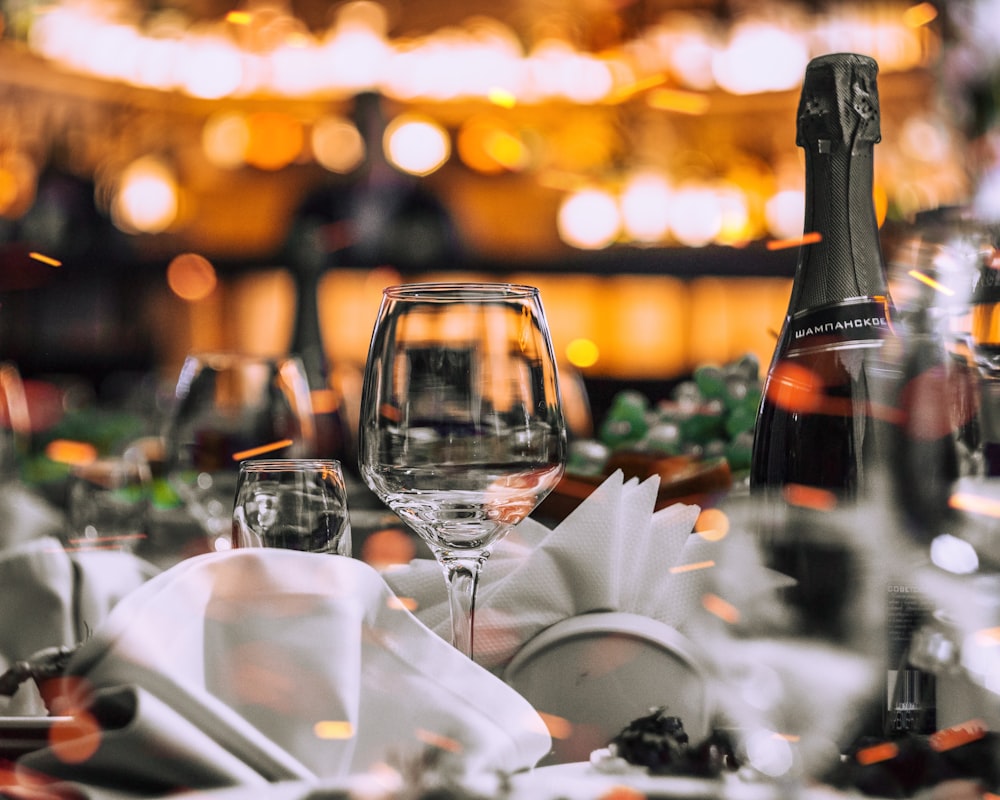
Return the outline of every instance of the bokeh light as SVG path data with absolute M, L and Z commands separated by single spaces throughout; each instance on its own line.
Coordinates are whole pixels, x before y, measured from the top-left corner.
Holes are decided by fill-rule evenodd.
M 405 172 L 419 176 L 425 176 L 437 170 L 448 160 L 451 152 L 451 146 L 448 134 L 438 123 L 429 118 L 416 115 L 404 114 L 395 118 L 387 125 L 384 136 L 384 145 L 386 156 L 393 165 Z
M 233 169 L 243 165 L 250 142 L 250 131 L 244 114 L 233 112 L 224 112 L 211 115 L 202 128 L 202 149 L 209 161 L 214 165 L 222 168 Z
M 559 233 L 563 241 L 581 249 L 600 249 L 608 246 L 616 240 L 621 226 L 619 206 L 615 198 L 608 192 L 594 188 L 580 190 L 567 196 L 560 205 L 557 222 Z
M 598 346 L 591 339 L 585 338 L 577 338 L 569 342 L 565 349 L 565 355 L 570 364 L 581 369 L 585 369 L 593 366 L 599 361 L 600 353 Z
M 765 220 L 767 228 L 771 235 L 778 239 L 791 239 L 801 234 L 803 226 L 805 203 L 804 191 L 791 189 L 785 189 L 774 194 L 765 203 Z
M 290 115 L 279 112 L 257 112 L 247 117 L 249 134 L 245 156 L 246 163 L 264 171 L 274 171 L 289 165 L 301 154 L 304 143 L 304 133 L 302 123 Z
M 701 247 L 710 243 L 719 235 L 723 228 L 723 207 L 718 195 L 710 186 L 690 185 L 678 189 L 671 199 L 669 214 L 670 229 L 675 239 L 686 246 L 693 247 Z
M 0 216 L 15 219 L 19 218 L 30 209 L 34 202 L 38 172 L 32 159 L 24 153 L 17 150 L 9 150 L 0 154 Z
M 311 135 L 311 144 L 313 155 L 317 162 L 327 170 L 340 174 L 347 174 L 358 168 L 364 162 L 366 155 L 366 147 L 362 136 L 357 127 L 346 118 L 339 116 L 327 116 L 318 121 L 314 126 Z
M 757 21 L 748 21 L 736 26 L 732 32 L 727 46 L 715 54 L 712 65 L 713 74 L 717 84 L 726 91 L 740 95 L 764 92 L 790 90 L 798 86 L 810 56 L 806 41 L 794 32 L 771 24 Z
M 192 96 L 204 99 L 218 99 L 235 93 L 243 84 L 244 76 L 243 64 L 240 53 L 232 44 L 223 39 L 205 36 L 184 41 L 183 54 L 175 59 L 175 63 L 180 72 L 180 82 L 183 89 Z
M 520 135 L 502 120 L 491 115 L 479 115 L 469 119 L 462 124 L 457 133 L 456 144 L 459 157 L 465 165 L 479 173 L 490 175 L 502 174 L 506 172 L 518 172 L 526 168 L 530 162 L 530 150 Z
M 327 740 L 346 740 L 354 737 L 354 727 L 348 720 L 320 720 L 314 724 L 314 733 L 317 738 Z
M 385 528 L 369 535 L 363 543 L 361 555 L 362 560 L 379 570 L 389 569 L 395 566 L 408 564 L 416 555 L 416 547 L 412 537 L 397 528 Z
M 166 230 L 176 219 L 179 208 L 179 202 L 177 182 L 173 172 L 164 162 L 154 156 L 146 156 L 137 160 L 127 167 L 121 177 L 118 191 L 112 203 L 112 218 L 117 226 L 126 232 L 158 233 Z
M 176 256 L 167 267 L 167 279 L 168 285 L 172 292 L 182 299 L 191 302 L 202 300 L 209 296 L 216 288 L 218 281 L 215 269 L 208 259 L 198 254 L 192 253 L 187 253 Z
M 666 237 L 669 232 L 669 212 L 671 196 L 671 188 L 667 179 L 662 174 L 651 172 L 643 172 L 631 176 L 626 183 L 621 194 L 620 201 L 624 231 L 633 239 L 642 242 L 656 242 Z

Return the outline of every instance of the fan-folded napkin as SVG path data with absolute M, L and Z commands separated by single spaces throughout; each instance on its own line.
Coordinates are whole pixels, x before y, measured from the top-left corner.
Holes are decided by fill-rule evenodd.
M 74 646 L 103 621 L 116 603 L 158 571 L 151 564 L 129 553 L 105 551 L 67 551 L 58 537 L 63 523 L 61 516 L 29 490 L 16 482 L 0 487 L 0 673 L 16 661 L 25 660 L 41 649 L 57 646 Z M 0 715 L 14 713 L 7 705 L 4 698 L 0 698 Z
M 530 518 L 521 522 L 496 548 L 484 565 L 477 593 L 474 634 L 476 662 L 498 674 L 527 640 L 562 619 L 591 612 L 608 611 L 628 612 L 653 618 L 680 629 L 702 597 L 705 574 L 696 567 L 709 563 L 715 542 L 692 533 L 700 507 L 679 503 L 654 511 L 660 478 L 624 480 L 623 472 L 617 470 L 553 530 Z M 407 598 L 415 607 L 417 616 L 445 639 L 450 637 L 450 618 L 441 568 L 425 559 L 386 573 L 386 580 L 400 597 Z
M 550 750 L 550 738 L 539 716 L 525 699 L 422 625 L 397 599 L 374 568 L 351 558 L 273 549 L 248 549 L 195 557 L 168 569 L 122 599 L 69 665 L 70 676 L 80 678 L 81 717 L 94 725 L 62 750 L 57 745 L 22 758 L 18 768 L 87 786 L 124 790 L 137 797 L 159 796 L 186 788 L 207 789 L 231 785 L 254 787 L 285 780 L 312 780 L 363 773 L 394 758 L 406 759 L 434 751 L 458 752 L 466 770 L 510 772 L 533 765 Z

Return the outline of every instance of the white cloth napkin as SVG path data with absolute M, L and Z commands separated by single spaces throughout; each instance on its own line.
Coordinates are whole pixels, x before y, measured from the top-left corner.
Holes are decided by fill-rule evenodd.
M 76 645 L 104 620 L 120 599 L 142 584 L 157 572 L 156 568 L 131 554 L 116 552 L 67 552 L 59 540 L 50 535 L 24 541 L 0 552 L 0 672 L 44 648 Z M 0 703 L 0 714 L 5 712 Z
M 475 661 L 498 674 L 527 640 L 548 626 L 572 616 L 599 611 L 619 611 L 648 616 L 680 629 L 702 597 L 706 577 L 697 567 L 710 561 L 716 544 L 691 532 L 701 509 L 695 505 L 675 504 L 654 512 L 660 478 L 624 481 L 623 473 L 617 470 L 553 530 L 529 518 L 518 525 L 496 548 L 484 566 L 478 589 L 474 631 Z M 450 637 L 450 620 L 442 571 L 437 564 L 425 559 L 386 574 L 386 580 L 400 597 L 409 599 L 418 617 L 445 639 Z
M 18 769 L 104 789 L 126 788 L 133 796 L 159 796 L 185 788 L 252 787 L 287 780 L 312 780 L 370 772 L 381 763 L 437 752 L 457 753 L 468 771 L 513 771 L 532 766 L 549 751 L 551 741 L 540 717 L 520 695 L 430 631 L 401 605 L 374 568 L 351 558 L 272 549 L 246 549 L 191 558 L 160 574 L 122 599 L 70 665 L 70 673 L 84 679 L 83 715 L 100 729 L 74 740 L 71 759 L 56 746 L 21 758 Z

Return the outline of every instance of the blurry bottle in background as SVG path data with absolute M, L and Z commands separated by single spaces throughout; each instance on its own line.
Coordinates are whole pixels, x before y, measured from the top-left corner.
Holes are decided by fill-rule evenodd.
M 357 454 L 352 432 L 357 420 L 346 419 L 349 406 L 337 379 L 338 368 L 364 365 L 331 365 L 322 337 L 322 310 L 319 306 L 319 285 L 326 271 L 333 268 L 361 269 L 386 266 L 405 272 L 450 269 L 458 264 L 461 252 L 455 225 L 445 205 L 422 180 L 394 169 L 385 158 L 383 145 L 386 123 L 382 99 L 378 94 L 364 93 L 355 98 L 353 120 L 364 140 L 365 160 L 353 174 L 332 178 L 305 198 L 296 213 L 285 248 L 289 266 L 296 281 L 298 302 L 291 351 L 302 359 L 309 377 L 320 442 L 317 457 L 339 459 L 350 474 L 357 473 Z

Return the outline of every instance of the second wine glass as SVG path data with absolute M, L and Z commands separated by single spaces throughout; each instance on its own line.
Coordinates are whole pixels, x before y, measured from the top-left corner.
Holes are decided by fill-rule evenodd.
M 385 289 L 375 325 L 363 385 L 359 436 L 360 470 L 370 488 L 426 541 L 444 570 L 449 592 L 453 645 L 472 657 L 476 585 L 480 572 L 493 547 L 555 487 L 564 470 L 567 440 L 552 344 L 537 288 L 506 284 L 445 283 L 396 286 Z
M 299 359 L 287 356 L 272 357 L 226 352 L 192 354 L 186 359 L 177 382 L 175 404 L 166 429 L 167 469 L 171 484 L 183 500 L 190 514 L 201 524 L 211 549 L 224 549 L 230 545 L 233 505 L 240 462 L 257 458 L 299 458 L 315 456 L 315 431 L 307 380 Z

